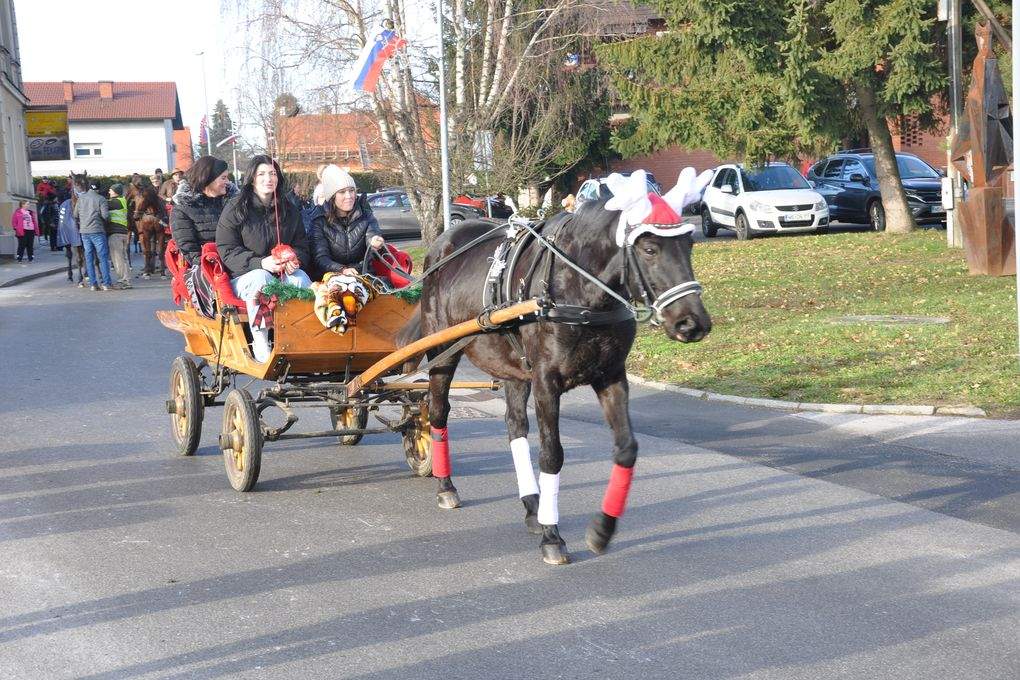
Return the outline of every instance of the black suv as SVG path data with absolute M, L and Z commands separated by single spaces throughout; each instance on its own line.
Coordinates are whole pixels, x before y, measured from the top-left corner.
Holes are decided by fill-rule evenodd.
M 826 200 L 832 221 L 869 224 L 874 231 L 885 230 L 885 213 L 881 200 L 873 153 L 869 150 L 841 151 L 816 163 L 807 171 L 806 178 Z M 897 152 L 896 157 L 902 182 L 911 211 L 919 224 L 945 224 L 946 214 L 941 202 L 941 174 L 917 156 Z

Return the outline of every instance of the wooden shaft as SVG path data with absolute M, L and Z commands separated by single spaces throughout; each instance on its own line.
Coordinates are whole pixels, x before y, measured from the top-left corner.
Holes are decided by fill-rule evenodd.
M 392 390 L 403 391 L 427 390 L 429 386 L 429 380 L 419 380 L 421 381 L 387 382 L 380 382 L 372 385 L 373 391 L 388 391 Z M 501 384 L 499 381 L 453 381 L 450 386 L 451 389 L 465 389 L 488 390 L 495 391 L 501 388 Z
M 365 385 L 369 384 L 387 371 L 432 348 L 452 342 L 466 336 L 480 333 L 485 331 L 477 319 L 472 319 L 426 336 L 388 355 L 368 368 L 347 384 L 347 398 L 359 393 Z M 533 299 L 492 312 L 490 322 L 497 325 L 537 312 L 540 307 L 537 301 Z

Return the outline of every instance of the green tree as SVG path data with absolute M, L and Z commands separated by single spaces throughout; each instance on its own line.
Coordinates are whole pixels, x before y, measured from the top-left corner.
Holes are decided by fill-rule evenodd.
M 232 161 L 232 148 L 230 144 L 217 148 L 217 143 L 233 134 L 233 122 L 229 111 L 223 100 L 218 99 L 212 113 L 209 133 L 212 145 L 212 155 L 229 163 Z
M 935 3 L 924 0 L 704 0 L 698 4 L 673 0 L 654 0 L 670 30 L 659 35 L 604 46 L 600 50 L 601 62 L 612 71 L 613 81 L 636 118 L 632 136 L 616 140 L 621 151 L 630 154 L 675 144 L 712 150 L 721 157 L 741 157 L 751 162 L 826 153 L 866 129 L 874 154 L 888 231 L 905 232 L 915 227 L 901 185 L 887 120 L 900 115 L 917 115 L 923 123 L 932 124 L 932 99 L 944 86 L 946 78 L 937 53 L 942 26 L 935 23 Z

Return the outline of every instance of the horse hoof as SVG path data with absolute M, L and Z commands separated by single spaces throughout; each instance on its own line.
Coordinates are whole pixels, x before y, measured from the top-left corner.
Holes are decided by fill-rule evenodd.
M 556 566 L 570 563 L 570 556 L 564 543 L 541 544 L 542 558 L 544 563 Z
M 526 514 L 524 520 L 528 533 L 542 535 L 543 531 L 537 517 L 539 498 L 538 494 L 531 494 L 520 498 L 526 510 Z
M 442 491 L 437 494 L 437 498 L 438 506 L 443 509 L 453 509 L 461 507 L 461 502 L 456 491 Z
M 601 555 L 605 553 L 608 546 L 615 531 L 616 525 L 616 518 L 603 514 L 593 519 L 586 531 L 586 544 L 593 553 L 597 555 Z

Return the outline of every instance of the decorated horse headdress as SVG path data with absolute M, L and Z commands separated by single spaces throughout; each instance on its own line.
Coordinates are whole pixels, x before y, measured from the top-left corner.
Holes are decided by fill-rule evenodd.
M 637 170 L 627 178 L 615 172 L 605 180 L 613 196 L 605 205 L 606 210 L 620 210 L 621 214 L 616 234 L 617 246 L 632 246 L 640 235 L 648 233 L 669 237 L 692 233 L 694 225 L 683 223 L 682 215 L 684 207 L 699 200 L 702 191 L 711 179 L 712 171 L 708 169 L 698 176 L 693 168 L 687 167 L 680 173 L 676 186 L 662 196 L 648 190 L 647 175 L 644 170 Z

